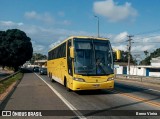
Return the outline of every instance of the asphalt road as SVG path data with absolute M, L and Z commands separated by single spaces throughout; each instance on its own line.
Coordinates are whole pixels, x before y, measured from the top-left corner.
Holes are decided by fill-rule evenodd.
M 45 76 L 41 76 L 43 80 L 44 80 L 58 92 L 67 100 L 78 110 L 88 110 L 85 112 L 86 111 L 82 111 L 82 114 L 86 116 L 87 118 L 94 115 L 101 115 L 102 118 L 103 112 L 110 110 L 160 110 L 160 91 L 156 90 L 148 90 L 149 88 L 141 86 L 135 84 L 133 85 L 129 83 L 125 83 L 117 81 L 115 83 L 115 89 L 113 90 L 109 90 L 89 91 L 84 91 L 72 92 L 68 92 L 65 87 L 64 87 L 58 83 L 54 82 L 55 83 L 50 82 L 50 80 Z M 149 118 L 149 119 L 153 118 L 157 118 L 158 119 L 160 117 L 153 117 L 141 116 L 140 119 L 144 119 Z M 109 118 L 120 118 L 125 119 L 123 117 L 117 116 L 112 117 L 106 116 Z M 132 116 L 133 117 L 125 117 L 125 118 L 138 118 L 137 117 Z
M 160 90 L 156 89 L 152 89 L 148 87 L 134 83 L 134 85 L 130 82 L 126 82 L 116 81 L 114 90 L 106 90 L 90 91 L 86 91 L 68 92 L 65 87 L 60 84 L 56 82 L 51 82 L 47 76 L 37 74 L 29 73 L 23 77 L 29 80 L 23 79 L 21 82 L 25 87 L 22 95 L 19 89 L 19 100 L 15 102 L 14 98 L 17 99 L 14 92 L 8 101 L 4 109 L 9 110 L 14 109 L 19 110 L 23 109 L 28 110 L 42 109 L 43 110 L 62 110 L 62 115 L 58 118 L 75 118 L 75 116 L 67 117 L 64 115 L 63 110 L 73 110 L 74 114 L 82 118 L 93 118 L 97 119 L 101 118 L 118 119 L 155 119 L 159 119 L 159 116 L 136 116 L 136 112 L 139 114 L 144 114 L 148 112 L 157 112 L 158 109 L 160 113 Z M 27 94 L 29 90 L 30 94 Z M 18 85 L 21 86 L 23 85 Z M 18 91 L 18 86 L 17 89 Z

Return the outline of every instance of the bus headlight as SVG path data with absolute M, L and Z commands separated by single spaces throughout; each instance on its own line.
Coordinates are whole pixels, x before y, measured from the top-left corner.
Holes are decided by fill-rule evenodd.
M 107 81 L 110 81 L 115 79 L 112 77 L 110 78 L 108 78 Z
M 73 78 L 73 80 L 81 82 L 85 82 L 85 80 L 81 78 Z

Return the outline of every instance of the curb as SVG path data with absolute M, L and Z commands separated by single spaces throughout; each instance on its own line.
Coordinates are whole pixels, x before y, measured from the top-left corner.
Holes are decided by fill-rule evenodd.
M 132 77 L 128 79 L 129 78 L 123 77 L 125 78 L 117 76 L 115 79 L 120 80 L 133 81 L 146 83 L 153 84 L 160 85 L 160 80 L 157 78 L 155 78 L 151 79 L 153 78 L 149 78 L 147 77 L 148 78 L 144 78 L 138 77 L 140 78 L 134 78 Z

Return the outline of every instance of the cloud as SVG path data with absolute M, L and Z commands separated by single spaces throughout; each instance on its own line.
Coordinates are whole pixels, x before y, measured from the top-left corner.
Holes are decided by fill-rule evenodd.
M 152 50 L 152 48 L 153 50 L 155 46 L 153 45 L 152 45 L 144 44 L 146 45 L 142 44 L 140 45 L 134 45 L 132 48 L 132 52 L 137 52 L 135 51 L 139 52 L 137 51 L 142 51 L 142 52 L 147 50 L 148 51 Z
M 0 30 L 14 29 L 17 28 L 23 31 L 27 34 L 28 37 L 30 37 L 32 42 L 34 51 L 39 53 L 46 54 L 47 54 L 48 50 L 59 43 L 65 39 L 70 36 L 76 35 L 83 36 L 97 36 L 97 34 L 95 34 L 83 31 L 77 31 L 65 29 L 59 29 L 52 27 L 48 28 L 48 27 L 37 26 L 35 25 L 31 25 L 19 22 L 9 21 L 0 21 Z M 135 52 L 139 54 L 144 55 L 143 51 L 148 50 L 148 52 L 152 52 L 158 48 L 159 48 L 159 43 L 152 43 L 155 42 L 160 42 L 160 34 L 156 34 L 154 37 L 146 36 L 148 35 L 142 36 L 136 36 L 132 38 L 133 40 L 131 51 L 132 53 L 136 53 Z M 121 50 L 127 51 L 127 46 L 128 42 L 125 40 L 129 39 L 127 38 L 128 32 L 126 31 L 122 32 L 118 33 L 120 34 L 109 34 L 112 47 L 117 48 Z M 106 36 L 106 35 L 107 34 L 103 35 Z
M 32 41 L 33 51 L 33 52 L 38 53 L 42 53 L 42 54 L 46 52 L 45 50 L 45 46 L 38 43 L 38 41 L 36 41 L 32 40 L 31 43 Z
M 66 20 L 63 21 L 59 24 L 66 25 L 70 25 L 72 23 L 70 21 Z
M 118 5 L 118 3 L 116 3 L 112 0 L 102 0 L 104 1 L 100 1 L 94 2 L 93 9 L 96 15 L 97 14 L 105 17 L 111 22 L 115 22 L 129 20 L 134 21 L 137 15 L 138 14 L 136 9 L 135 9 L 130 5 L 132 4 L 127 2 L 123 5 Z
M 65 15 L 66 14 L 62 11 L 59 11 L 58 14 L 60 17 L 64 17 Z
M 0 21 L 0 26 L 11 27 L 21 26 L 24 25 L 22 22 L 17 23 L 12 21 Z
M 54 20 L 53 16 L 49 13 L 45 12 L 47 13 L 38 13 L 35 11 L 30 11 L 32 12 L 27 12 L 24 14 L 25 18 L 33 20 L 36 20 L 41 21 L 47 23 L 53 23 L 54 21 Z
M 142 53 L 146 50 L 151 53 L 152 52 L 156 50 L 158 48 L 159 48 L 158 42 L 160 42 L 160 34 L 157 34 L 153 36 L 152 37 L 148 35 L 149 36 L 145 35 L 147 36 L 136 36 L 131 39 L 133 39 L 131 45 L 132 46 L 131 49 L 131 53 L 133 54 L 137 54 L 142 55 L 143 58 L 144 53 Z M 127 38 L 128 40 L 127 35 L 129 34 L 125 31 L 126 32 L 122 32 L 118 34 L 113 34 L 109 36 L 111 36 L 110 39 L 111 43 L 113 48 L 116 48 L 120 50 L 127 51 L 127 44 L 128 46 Z
M 123 32 L 119 34 L 114 37 L 114 41 L 117 42 L 121 42 L 125 40 L 126 40 L 126 38 L 128 34 L 127 32 Z

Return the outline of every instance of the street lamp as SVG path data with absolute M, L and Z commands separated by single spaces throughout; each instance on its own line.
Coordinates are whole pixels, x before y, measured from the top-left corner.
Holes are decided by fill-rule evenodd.
M 93 16 L 97 18 L 97 22 L 98 30 L 98 38 L 99 36 L 99 17 L 97 16 Z

